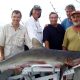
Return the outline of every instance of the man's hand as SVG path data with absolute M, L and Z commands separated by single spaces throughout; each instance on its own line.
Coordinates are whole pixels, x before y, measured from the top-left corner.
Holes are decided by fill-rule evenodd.
M 2 56 L 0 56 L 0 61 L 4 60 L 4 57 Z
M 65 60 L 65 64 L 72 66 L 74 66 L 74 64 L 72 58 L 68 58 Z
M 0 61 L 4 60 L 4 47 L 0 46 Z
M 16 74 L 20 74 L 22 72 L 23 68 L 24 67 L 18 66 L 14 69 L 15 73 Z

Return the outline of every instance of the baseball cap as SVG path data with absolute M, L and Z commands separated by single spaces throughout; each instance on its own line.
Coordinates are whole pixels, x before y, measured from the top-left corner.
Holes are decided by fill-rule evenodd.
M 80 14 L 80 11 L 73 11 L 71 15 L 72 16 L 75 14 Z
M 34 5 L 33 8 L 35 10 L 41 10 L 41 7 L 38 5 Z

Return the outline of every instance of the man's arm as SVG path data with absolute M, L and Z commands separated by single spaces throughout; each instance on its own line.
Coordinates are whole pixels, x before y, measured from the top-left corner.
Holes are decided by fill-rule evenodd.
M 68 47 L 69 41 L 67 37 L 67 32 L 66 30 L 64 37 L 63 43 L 62 46 L 63 50 L 68 50 Z
M 29 37 L 27 29 L 25 27 L 25 45 L 28 46 L 29 49 L 32 48 L 32 43 L 30 37 Z
M 0 46 L 0 61 L 4 59 L 4 47 Z
M 7 34 L 6 30 L 8 30 L 7 27 L 9 25 L 5 25 L 1 30 L 0 35 L 0 60 L 3 60 L 4 58 L 4 49 L 7 36 L 6 38 L 6 32 Z
M 46 40 L 44 43 L 45 43 L 45 47 L 48 48 L 49 48 L 49 41 Z
M 43 41 L 45 45 L 46 48 L 50 48 L 49 44 L 49 40 L 50 38 L 48 26 L 44 28 L 43 33 Z

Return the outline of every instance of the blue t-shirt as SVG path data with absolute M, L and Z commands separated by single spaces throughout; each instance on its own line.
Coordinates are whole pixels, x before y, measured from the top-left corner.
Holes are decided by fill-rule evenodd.
M 62 49 L 62 45 L 64 36 L 64 32 L 65 32 L 61 25 L 59 24 L 58 23 L 57 27 L 53 27 L 55 26 L 49 24 L 49 25 L 44 28 L 43 33 L 43 42 L 48 41 L 49 43 L 50 50 L 51 49 L 56 49 L 61 50 Z
M 63 20 L 61 24 L 65 31 L 68 27 L 69 27 L 73 25 L 72 21 L 71 21 L 67 18 Z

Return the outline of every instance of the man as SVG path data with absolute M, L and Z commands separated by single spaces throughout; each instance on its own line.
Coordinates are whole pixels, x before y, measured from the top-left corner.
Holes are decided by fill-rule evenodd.
M 73 12 L 72 13 L 71 18 L 74 25 L 68 28 L 65 33 L 63 44 L 63 48 L 64 50 L 75 51 L 80 51 L 80 43 L 79 45 L 80 41 L 80 11 L 75 11 Z
M 72 21 L 71 20 L 71 13 L 76 10 L 75 9 L 74 5 L 70 4 L 71 5 L 67 5 L 65 9 L 67 17 L 67 18 L 64 19 L 61 24 L 65 31 L 68 27 L 69 27 L 73 25 Z
M 44 28 L 43 33 L 43 41 L 45 45 L 45 47 L 51 49 L 62 50 L 62 44 L 64 35 L 64 31 L 63 27 L 59 24 L 57 23 L 58 19 L 58 14 L 54 12 L 51 12 L 49 15 L 50 24 L 49 24 Z M 60 72 L 63 68 L 62 65 L 59 64 L 55 65 L 59 68 L 61 68 Z M 60 75 L 60 79 L 58 80 L 62 80 L 61 79 L 62 74 L 61 76 L 62 72 L 61 71 L 59 77 Z
M 42 45 L 42 40 L 43 36 L 42 27 L 41 27 L 38 19 L 41 17 L 41 10 L 40 6 L 36 5 L 34 5 L 34 7 L 32 9 L 30 13 L 30 17 L 28 21 L 27 21 L 25 26 L 26 26 L 28 33 L 29 36 L 32 43 L 32 46 L 36 48 L 43 46 Z
M 12 13 L 11 17 L 12 21 L 11 23 L 4 26 L 1 32 L 0 39 L 0 60 L 2 60 L 14 55 L 20 52 L 24 51 L 24 42 L 25 40 L 25 44 L 30 48 L 32 47 L 32 45 L 29 38 L 27 34 L 27 32 L 25 28 L 26 27 L 23 27 L 20 23 L 20 19 L 21 21 L 22 16 L 21 12 L 18 10 L 14 10 Z
M 66 30 L 63 43 L 63 50 L 74 51 L 80 51 L 80 11 L 74 11 L 73 13 L 72 11 L 71 17 L 73 24 L 74 25 L 70 27 Z M 79 80 L 80 78 L 80 67 L 77 67 L 75 70 L 74 77 L 73 75 L 73 80 Z M 69 59 L 67 63 L 68 64 L 72 64 L 72 66 L 74 66 L 80 64 L 80 59 L 73 60 L 75 61 L 73 63 L 71 59 Z M 74 54 L 75 56 L 77 55 L 75 54 Z
M 58 17 L 57 13 L 53 12 L 51 12 L 49 16 L 50 24 L 47 24 L 49 25 L 45 27 L 43 31 L 43 41 L 45 45 L 46 48 L 55 49 L 61 50 L 62 49 L 62 45 L 64 34 L 64 30 L 61 25 L 57 23 Z

